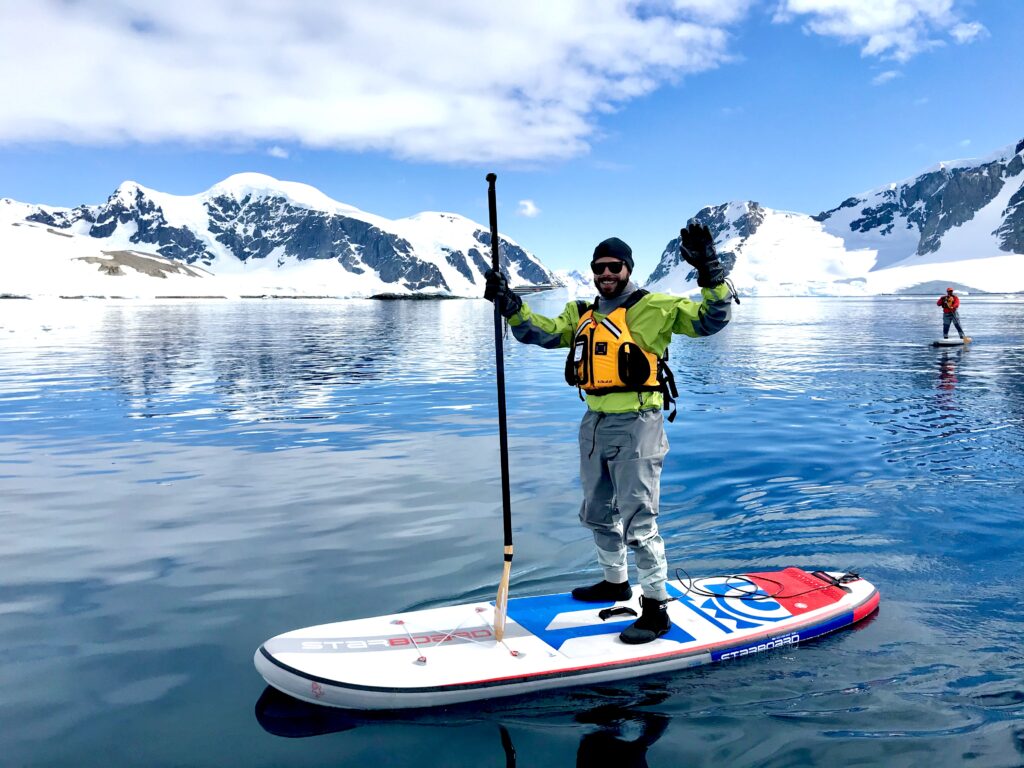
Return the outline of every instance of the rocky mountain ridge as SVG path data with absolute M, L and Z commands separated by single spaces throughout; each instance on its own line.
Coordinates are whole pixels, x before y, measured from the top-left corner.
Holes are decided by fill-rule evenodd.
M 727 273 L 743 292 L 765 295 L 854 295 L 897 292 L 931 281 L 978 284 L 985 290 L 1024 290 L 1024 143 L 1024 139 L 983 158 L 940 163 L 909 179 L 885 185 L 848 199 L 815 215 L 775 210 L 749 200 L 704 207 L 693 217 L 710 227 Z M 696 290 L 694 271 L 678 257 L 679 239 L 670 240 L 647 284 L 649 288 L 684 293 Z
M 216 274 L 234 274 L 255 269 L 285 271 L 292 267 L 332 265 L 334 280 L 319 269 L 328 293 L 357 295 L 380 292 L 481 295 L 484 271 L 490 266 L 490 230 L 456 214 L 428 212 L 394 222 L 332 200 L 311 187 L 256 174 L 238 174 L 198 195 L 185 197 L 150 190 L 134 182 L 124 182 L 103 204 L 70 209 L 31 205 L 22 220 L 80 238 L 90 238 L 105 250 L 135 250 L 200 267 Z M 558 278 L 537 259 L 514 242 L 501 237 L 501 258 L 515 285 L 559 284 Z

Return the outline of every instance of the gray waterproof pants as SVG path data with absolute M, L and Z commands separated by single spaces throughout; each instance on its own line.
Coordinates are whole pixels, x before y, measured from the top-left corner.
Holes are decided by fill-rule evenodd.
M 955 311 L 951 313 L 944 313 L 943 318 L 943 337 L 947 338 L 951 323 L 955 325 L 955 327 L 959 334 L 960 338 L 964 338 L 964 333 L 959 320 L 958 312 Z
M 592 530 L 597 548 L 598 560 L 607 581 L 619 583 L 627 580 L 627 546 L 633 550 L 640 583 L 644 596 L 651 599 L 666 600 L 667 565 L 663 542 L 657 527 L 660 491 L 660 475 L 668 446 L 661 409 L 618 414 L 606 414 L 588 410 L 582 420 L 579 436 L 580 456 L 580 475 L 584 497 L 580 511 L 580 523 Z

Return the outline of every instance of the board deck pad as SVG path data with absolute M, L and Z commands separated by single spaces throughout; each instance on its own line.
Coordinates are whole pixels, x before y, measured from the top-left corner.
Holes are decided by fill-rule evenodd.
M 433 706 L 526 693 L 545 689 L 606 682 L 733 659 L 796 644 L 856 623 L 878 607 L 879 593 L 872 584 L 858 577 L 839 585 L 830 582 L 844 575 L 836 571 L 822 577 L 794 567 L 777 571 L 669 582 L 671 630 L 650 644 L 630 645 L 619 641 L 619 633 L 637 619 L 634 615 L 608 615 L 607 609 L 626 607 L 640 613 L 639 596 L 617 603 L 584 603 L 564 594 L 512 598 L 508 600 L 504 638 L 498 642 L 494 630 L 494 602 L 444 607 L 327 624 L 291 631 L 265 641 L 253 658 L 258 671 L 272 687 L 307 702 L 354 709 L 395 709 Z

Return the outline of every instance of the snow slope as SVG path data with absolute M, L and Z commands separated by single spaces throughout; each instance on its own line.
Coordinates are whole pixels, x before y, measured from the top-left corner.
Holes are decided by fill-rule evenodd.
M 197 195 L 181 196 L 159 192 L 127 180 L 103 205 L 71 209 L 32 205 L 0 199 L 0 292 L 30 295 L 82 294 L 132 296 L 190 295 L 201 296 L 278 295 L 354 296 L 409 293 L 479 296 L 483 289 L 483 274 L 490 265 L 490 231 L 463 216 L 429 211 L 393 221 L 333 200 L 309 185 L 280 181 L 259 173 L 236 174 Z M 513 285 L 556 284 L 558 280 L 536 257 L 502 235 L 503 265 Z M 103 254 L 131 252 L 192 268 L 182 271 L 139 269 L 139 258 L 124 259 L 118 270 L 102 262 Z
M 741 295 L 868 295 L 909 291 L 920 285 L 935 282 L 969 286 L 988 292 L 1024 292 L 1024 144 L 1023 140 L 980 159 L 940 163 L 907 180 L 886 185 L 848 199 L 836 207 L 815 216 L 771 209 L 749 201 L 728 203 L 702 209 L 695 218 L 709 227 L 729 276 Z M 694 270 L 679 258 L 679 238 L 670 241 L 646 286 L 650 289 L 683 294 L 697 293 Z

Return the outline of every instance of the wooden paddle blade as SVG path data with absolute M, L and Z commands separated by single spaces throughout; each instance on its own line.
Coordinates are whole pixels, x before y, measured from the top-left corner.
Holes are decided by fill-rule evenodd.
M 494 630 L 496 639 L 499 643 L 503 640 L 508 600 L 511 563 L 511 559 L 506 559 L 504 564 L 502 577 L 499 586 L 495 602 Z

